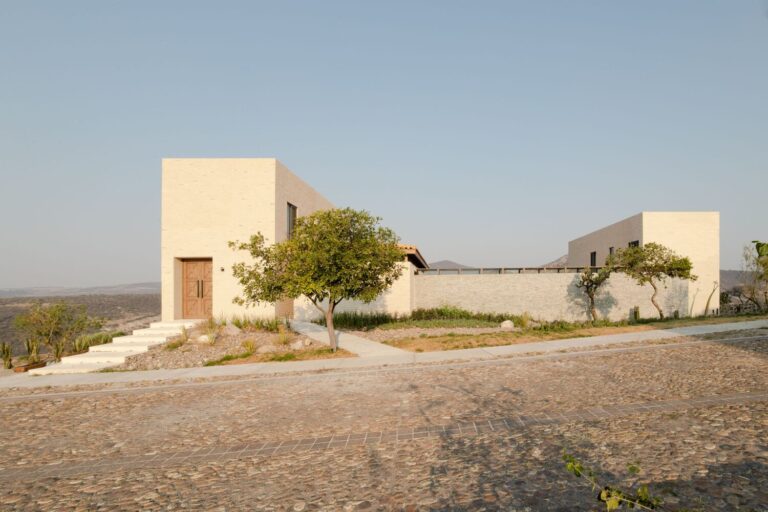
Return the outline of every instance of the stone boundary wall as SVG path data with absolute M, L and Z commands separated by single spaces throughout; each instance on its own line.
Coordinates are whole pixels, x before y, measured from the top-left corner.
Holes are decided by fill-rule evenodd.
M 414 276 L 414 308 L 433 308 L 449 305 L 477 312 L 521 314 L 527 312 L 535 319 L 550 321 L 558 320 L 577 321 L 587 320 L 588 299 L 582 290 L 576 287 L 579 277 L 576 273 L 556 273 L 524 274 L 469 274 L 441 275 L 418 274 Z M 649 285 L 641 287 L 623 274 L 613 274 L 598 294 L 596 303 L 599 316 L 615 321 L 629 319 L 632 308 L 639 305 L 641 318 L 653 318 L 659 315 L 649 300 L 653 291 Z M 677 309 L 681 316 L 688 316 L 688 283 L 680 280 L 667 280 L 666 286 L 661 288 L 658 300 L 666 315 L 672 316 Z

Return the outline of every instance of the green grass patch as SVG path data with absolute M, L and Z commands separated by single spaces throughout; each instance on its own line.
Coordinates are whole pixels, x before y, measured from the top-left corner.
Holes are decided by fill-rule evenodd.
M 236 354 L 228 354 L 220 358 L 215 360 L 207 361 L 203 366 L 215 366 L 220 365 L 229 361 L 240 359 L 249 358 L 253 354 L 250 352 L 243 352 Z

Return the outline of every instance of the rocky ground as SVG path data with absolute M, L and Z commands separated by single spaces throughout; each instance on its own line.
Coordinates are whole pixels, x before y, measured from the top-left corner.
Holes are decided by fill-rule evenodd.
M 583 511 L 600 509 L 591 488 L 565 471 L 560 455 L 566 449 L 594 468 L 602 482 L 623 486 L 647 481 L 653 493 L 663 498 L 669 510 L 765 510 L 768 499 L 768 340 L 756 330 L 749 340 L 700 344 L 657 345 L 642 351 L 555 355 L 541 360 L 515 360 L 393 368 L 126 388 L 108 388 L 68 394 L 9 394 L 0 398 L 0 425 L 9 433 L 0 446 L 0 502 L 6 510 L 169 510 L 182 508 L 216 510 L 523 510 Z M 643 472 L 634 478 L 625 471 L 627 463 L 638 462 Z
M 186 343 L 180 344 L 181 337 L 177 337 L 164 344 L 153 347 L 147 352 L 127 358 L 123 364 L 109 369 L 113 371 L 146 370 L 197 367 L 205 365 L 207 362 L 219 360 L 225 356 L 242 354 L 251 349 L 255 355 L 268 354 L 284 354 L 307 350 L 320 349 L 326 346 L 307 337 L 288 330 L 283 334 L 259 330 L 241 330 L 234 326 L 230 325 L 220 329 L 213 344 L 209 339 L 205 329 L 201 327 L 189 330 Z

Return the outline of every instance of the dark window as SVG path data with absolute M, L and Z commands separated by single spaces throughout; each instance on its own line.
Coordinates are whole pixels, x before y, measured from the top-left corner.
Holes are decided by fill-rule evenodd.
M 609 250 L 609 255 L 614 255 L 615 248 L 614 247 L 610 247 Z
M 596 265 L 597 257 L 597 253 L 595 252 L 591 252 L 590 255 L 590 266 L 595 267 Z
M 291 238 L 294 231 L 295 226 L 297 217 L 297 207 L 288 202 L 287 207 L 287 234 L 288 238 Z
M 638 247 L 640 246 L 640 242 L 637 240 L 635 241 L 633 241 L 629 242 L 628 246 L 631 247 Z

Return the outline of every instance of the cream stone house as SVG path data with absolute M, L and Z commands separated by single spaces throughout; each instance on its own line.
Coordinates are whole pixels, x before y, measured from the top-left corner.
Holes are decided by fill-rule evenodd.
M 575 267 L 601 266 L 616 249 L 636 245 L 641 246 L 647 243 L 654 242 L 664 245 L 681 255 L 689 257 L 693 265 L 693 272 L 699 279 L 687 283 L 687 304 L 683 311 L 694 316 L 709 314 L 719 310 L 720 238 L 720 212 L 642 212 L 636 215 L 610 225 L 569 242 L 567 265 Z M 705 310 L 709 300 L 709 311 Z
M 241 288 L 232 274 L 232 266 L 249 255 L 229 249 L 228 241 L 245 240 L 260 231 L 270 244 L 288 238 L 296 218 L 334 205 L 274 158 L 168 158 L 162 162 L 162 220 L 161 241 L 162 321 L 240 315 L 310 319 L 320 314 L 305 298 L 247 308 L 233 303 Z M 600 265 L 613 248 L 656 241 L 692 259 L 699 280 L 694 283 L 670 279 L 659 298 L 668 313 L 701 315 L 710 294 L 710 313 L 720 307 L 716 284 L 719 273 L 719 214 L 715 212 L 645 212 L 569 242 L 568 268 L 504 268 L 464 269 L 446 272 L 431 270 L 416 246 L 403 246 L 402 274 L 392 287 L 370 304 L 347 300 L 339 305 L 337 311 L 382 312 L 406 315 L 416 309 L 452 305 L 479 312 L 522 314 L 526 312 L 541 320 L 583 320 L 588 317 L 583 293 L 576 285 L 582 267 Z M 649 286 L 641 287 L 623 275 L 613 275 L 598 301 L 598 309 L 603 317 L 615 320 L 626 319 L 634 308 L 640 308 L 641 316 L 654 316 Z
M 274 158 L 169 158 L 162 161 L 161 279 L 162 293 L 162 320 L 198 319 L 222 315 L 227 316 L 247 314 L 269 317 L 293 315 L 292 301 L 246 309 L 232 302 L 240 292 L 240 286 L 232 275 L 232 265 L 247 256 L 229 249 L 227 243 L 234 240 L 247 241 L 254 233 L 261 232 L 269 243 L 279 242 L 288 237 L 295 218 L 322 209 L 334 208 L 331 203 Z

